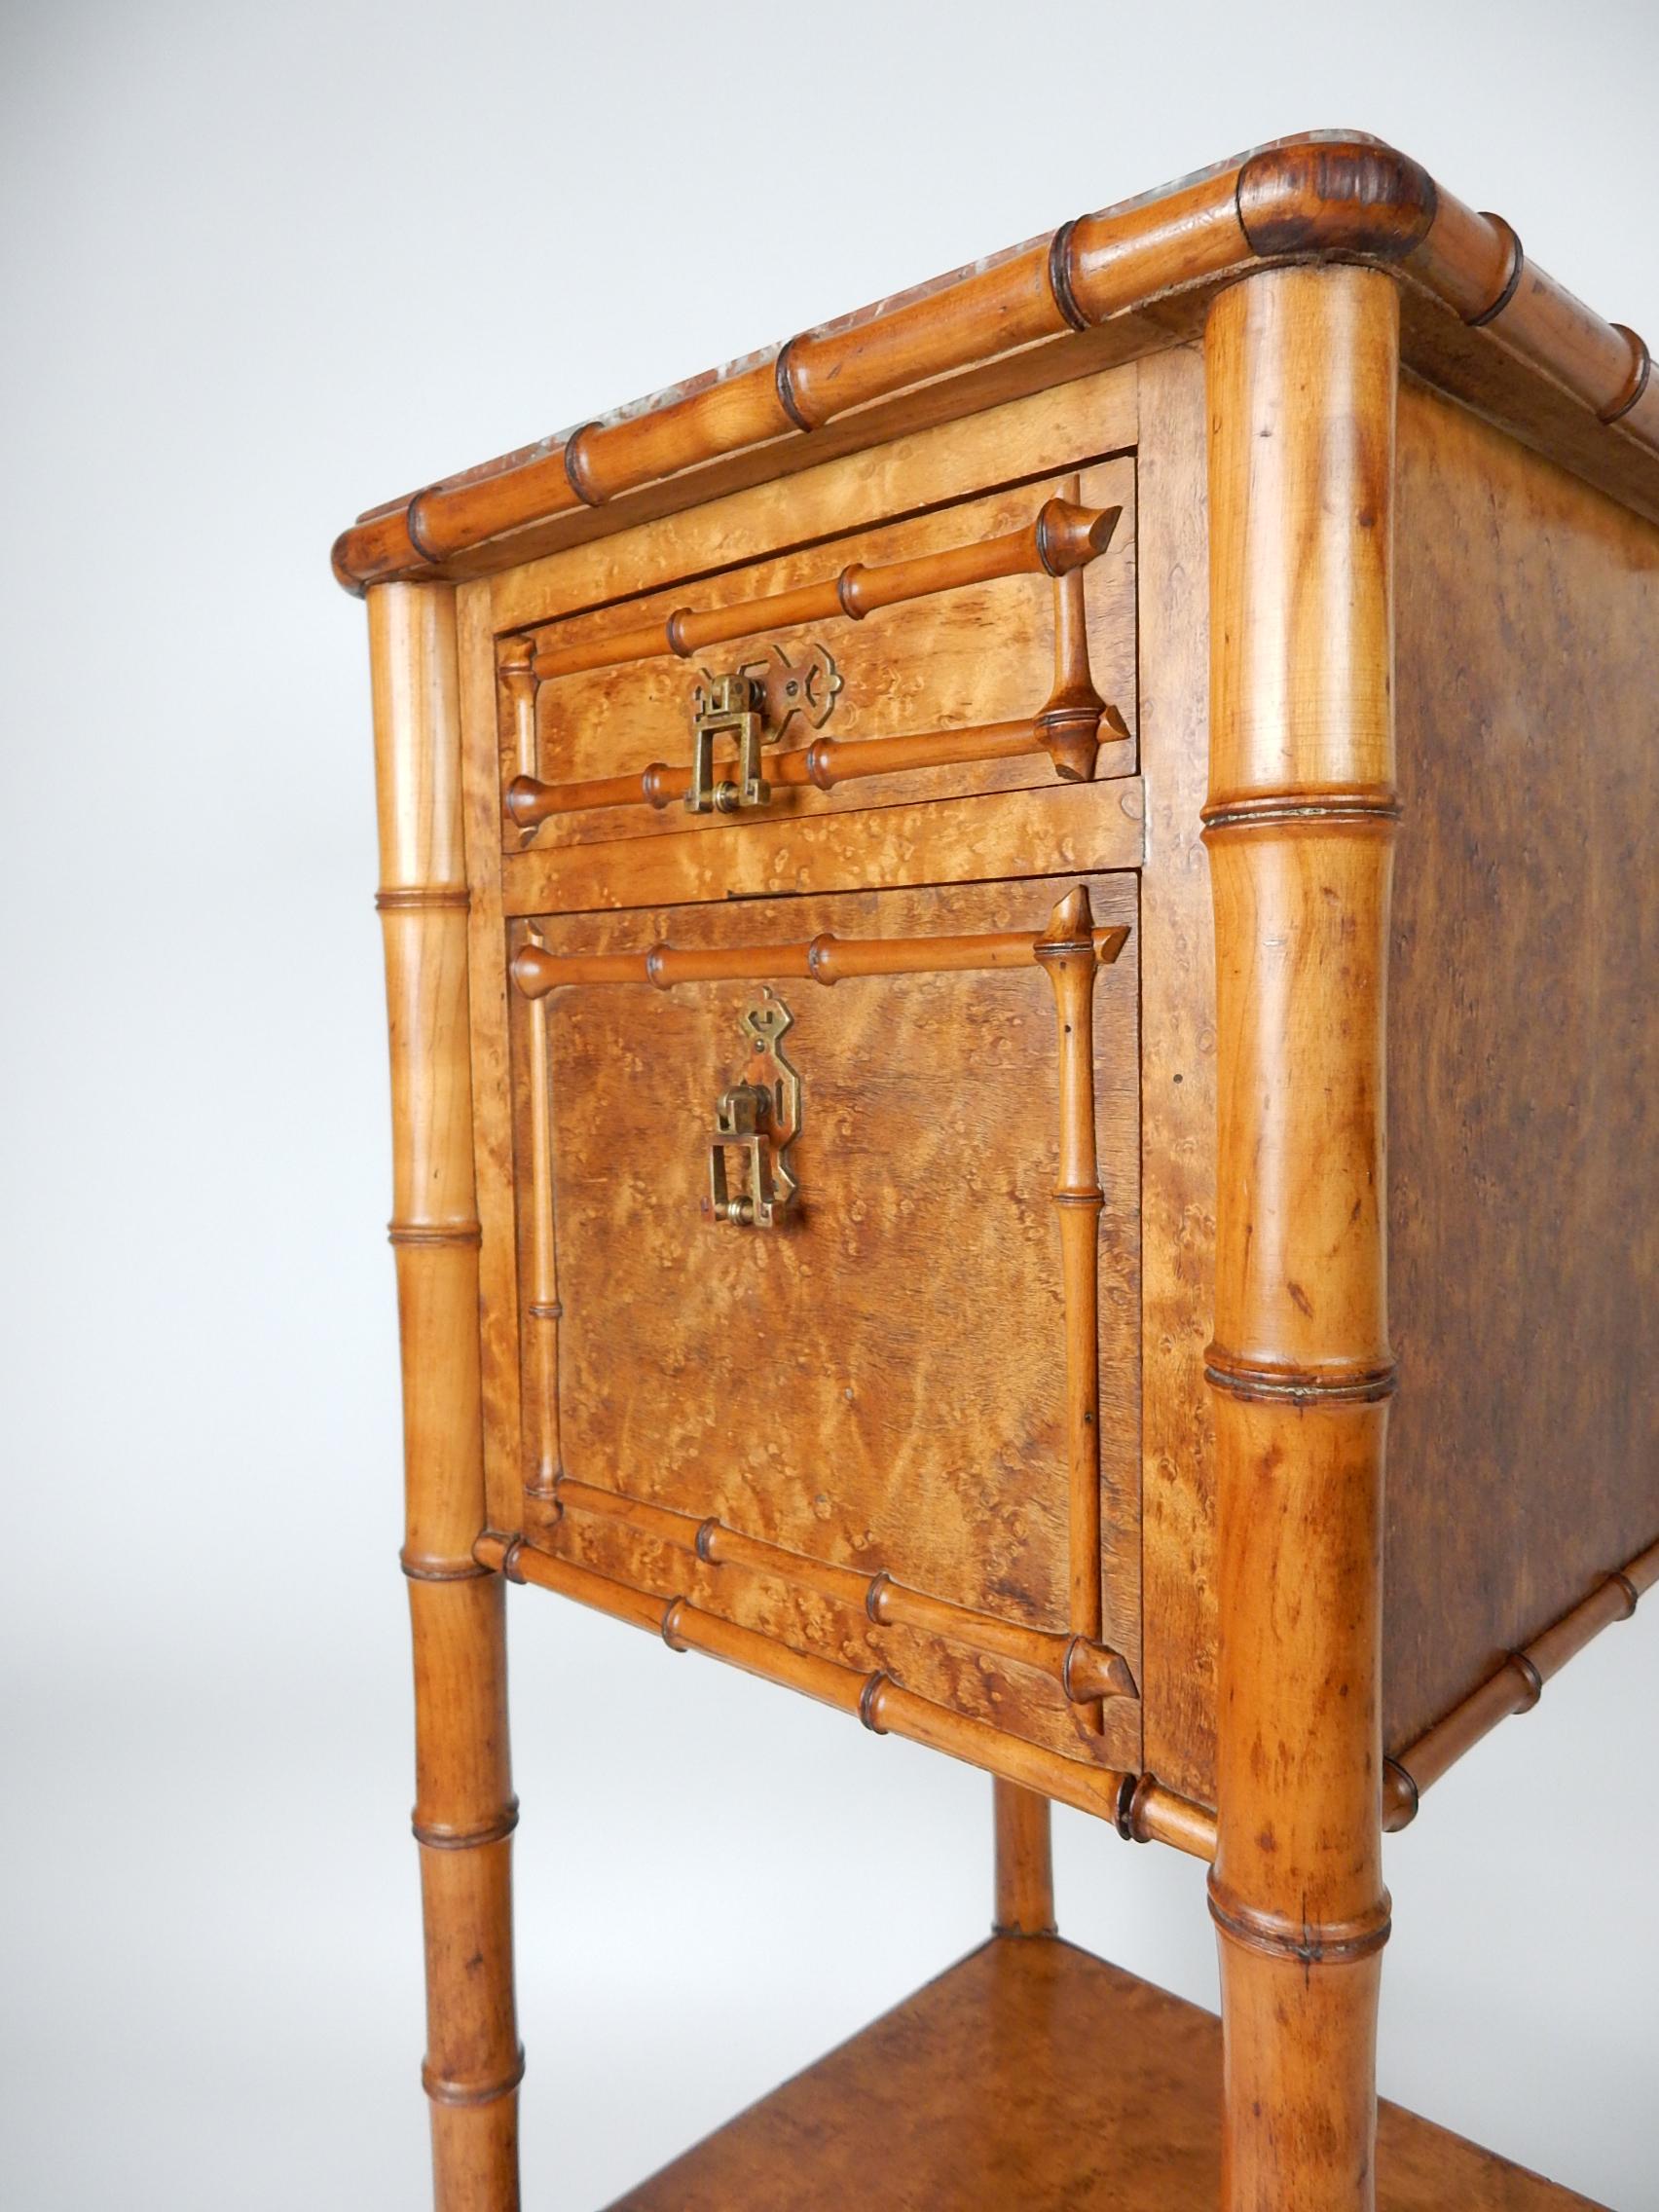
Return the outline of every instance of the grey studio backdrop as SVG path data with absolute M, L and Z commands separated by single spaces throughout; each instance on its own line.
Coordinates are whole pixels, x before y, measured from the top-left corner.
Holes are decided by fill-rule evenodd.
M 1658 339 L 1659 18 L 1645 0 L 1374 10 L 1081 6 L 763 8 L 10 4 L 0 33 L 4 210 L 4 1507 L 0 2201 L 19 2212 L 416 2207 L 425 2192 L 419 1930 L 400 1522 L 398 1406 L 364 622 L 327 570 L 330 536 L 358 507 L 1269 136 L 1317 124 L 1373 129 L 1520 227 L 1530 254 L 1599 308 Z M 527 2201 L 549 2212 L 597 2205 L 938 1971 L 981 1936 L 989 1911 L 989 1785 L 979 1776 L 549 1599 L 513 1604 Z M 1397 1923 L 1387 1959 L 1381 2069 L 1383 2091 L 1627 2212 L 1657 2205 L 1659 1605 L 1604 1638 L 1445 1783 L 1386 1857 Z M 1084 1943 L 1205 2004 L 1216 1974 L 1198 1865 L 1057 1815 L 1061 1926 Z

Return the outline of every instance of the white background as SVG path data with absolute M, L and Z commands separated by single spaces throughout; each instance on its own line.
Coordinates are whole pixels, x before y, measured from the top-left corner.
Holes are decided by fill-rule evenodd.
M 1542 267 L 1658 343 L 1659 16 L 1644 0 L 1367 10 L 1350 34 L 1331 6 L 595 7 L 11 4 L 0 31 L 5 251 L 0 506 L 4 817 L 4 1506 L 0 2197 L 18 2212 L 415 2207 L 425 2193 L 416 1857 L 405 1826 L 411 1785 L 385 1084 L 363 614 L 329 578 L 328 541 L 358 507 L 1265 138 L 1309 126 L 1361 126 L 1401 143 L 1466 199 L 1506 212 Z M 527 2202 L 547 2212 L 598 2205 L 974 1943 L 989 1917 L 988 1785 L 970 1773 L 570 1607 L 530 1597 L 513 1604 Z M 1398 1928 L 1387 1957 L 1383 2090 L 1626 2211 L 1657 2205 L 1659 1601 L 1457 1769 L 1387 1856 Z M 1058 1814 L 1061 1924 L 1078 1939 L 1190 1996 L 1213 2003 L 1214 1958 L 1198 1865 Z

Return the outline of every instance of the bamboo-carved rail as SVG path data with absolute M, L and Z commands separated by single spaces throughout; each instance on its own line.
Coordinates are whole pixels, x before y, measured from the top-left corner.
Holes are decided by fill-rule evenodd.
M 1214 1851 L 1213 1816 L 1154 1779 L 1071 1759 L 921 1697 L 879 1669 L 867 1674 L 808 1654 L 701 1609 L 684 1598 L 658 1596 L 534 1547 L 522 1537 L 486 1530 L 473 1546 L 478 1563 L 515 1582 L 535 1584 L 662 1637 L 671 1648 L 699 1651 L 857 1716 L 871 1732 L 898 1734 L 1113 1824 L 1125 1838 L 1162 1841 L 1201 1860 Z
M 766 781 L 772 788 L 815 788 L 825 793 L 855 779 L 979 763 L 1046 751 L 1063 781 L 1091 780 L 1103 727 L 1122 738 L 1129 734 L 1118 708 L 1103 700 L 1094 686 L 1089 662 L 1082 565 L 1074 565 L 1054 575 L 1055 682 L 1051 695 L 1035 717 L 900 736 L 850 741 L 820 737 L 805 747 L 766 755 Z M 518 830 L 529 832 L 550 818 L 615 805 L 645 804 L 659 811 L 686 795 L 693 782 L 691 767 L 652 762 L 642 771 L 561 783 L 542 782 L 535 777 L 535 667 L 527 647 L 500 668 L 515 710 L 517 772 L 503 795 L 506 811 Z M 1079 477 L 1064 479 L 1061 498 L 1049 504 L 1083 514 Z
M 642 1534 L 684 1550 L 715 1567 L 734 1566 L 776 1577 L 861 1610 L 877 1626 L 904 1626 L 926 1631 L 977 1651 L 1039 1671 L 1055 1682 L 1069 1701 L 1084 1707 L 1139 1694 L 1124 1656 L 1083 1634 L 1044 1631 L 1005 1620 L 907 1587 L 881 1569 L 872 1573 L 818 1559 L 728 1528 L 717 1518 L 702 1518 L 566 1477 L 557 1484 L 556 1496 L 562 1508 L 625 1524 Z
M 1082 567 L 1107 550 L 1122 508 L 1089 509 L 1061 498 L 1047 499 L 1032 522 L 1018 530 L 972 543 L 879 566 L 850 565 L 831 577 L 774 594 L 705 609 L 677 608 L 670 616 L 576 644 L 549 647 L 534 655 L 530 665 L 537 681 L 619 665 L 669 653 L 684 658 L 713 645 L 840 617 L 859 620 L 882 608 L 1015 575 L 1041 572 L 1057 577 Z
M 1059 1101 L 1059 1172 L 1053 1196 L 1059 1218 L 1064 1313 L 1068 1480 L 1070 1619 L 1077 1636 L 1096 1643 L 1102 1633 L 1098 1307 L 1098 1232 L 1104 1198 L 1098 1179 L 1094 1094 L 1093 998 L 1097 968 L 1088 889 L 1079 885 L 1054 909 L 1045 938 L 1034 946 L 1034 957 L 1051 978 L 1055 1000 Z
M 851 940 L 823 933 L 803 942 L 682 949 L 664 941 L 643 951 L 556 955 L 531 941 L 523 944 L 511 959 L 510 972 L 516 987 L 534 1000 L 561 986 L 650 983 L 662 989 L 695 981 L 808 979 L 829 985 L 850 978 L 910 974 L 1010 970 L 1035 964 L 1046 938 L 1021 931 L 953 936 Z M 1127 939 L 1126 926 L 1091 929 L 1095 960 L 1101 966 L 1114 963 Z
M 1639 1598 L 1659 1583 L 1659 1545 L 1658 1541 L 1603 1581 L 1598 1588 L 1530 1644 L 1508 1656 L 1499 1670 L 1397 1758 L 1383 1761 L 1383 1827 L 1392 1832 L 1407 1826 L 1417 1815 L 1421 1794 L 1503 1719 L 1531 1710 L 1539 1702 L 1544 1684 L 1606 1627 L 1634 1615 Z
M 1567 459 L 1530 423 L 1536 389 L 1562 394 L 1582 427 L 1567 464 L 1646 513 L 1654 511 L 1659 427 L 1659 383 L 1640 336 L 1590 312 L 1525 256 L 1515 231 L 1498 216 L 1478 213 L 1402 154 L 1375 140 L 1317 134 L 1277 142 L 1153 194 L 1063 223 L 1058 230 L 861 313 L 799 334 L 784 346 L 554 440 L 520 450 L 364 515 L 335 545 L 335 574 L 353 592 L 397 573 L 427 573 L 455 559 L 498 569 L 525 557 L 516 532 L 681 481 L 680 506 L 708 497 L 709 464 L 784 473 L 821 458 L 826 428 L 862 413 L 877 435 L 884 403 L 934 388 L 934 419 L 981 403 L 984 376 L 1025 364 L 1020 389 L 1061 381 L 1097 355 L 1085 332 L 1106 326 L 1120 333 L 1115 359 L 1192 334 L 1213 291 L 1277 259 L 1362 260 L 1393 268 L 1417 296 L 1447 313 L 1416 318 L 1414 368 L 1465 398 L 1472 348 L 1486 411 L 1521 439 Z
M 553 1189 L 554 1147 L 550 1059 L 545 1001 L 535 1000 L 531 1005 L 531 1191 L 532 1206 L 530 1294 L 527 1312 L 533 1349 L 526 1411 L 535 1474 L 525 1488 L 531 1496 L 550 1499 L 563 1473 L 559 1389 L 559 1326 L 564 1312 L 559 1296 Z M 534 947 L 542 943 L 533 927 L 528 940 Z

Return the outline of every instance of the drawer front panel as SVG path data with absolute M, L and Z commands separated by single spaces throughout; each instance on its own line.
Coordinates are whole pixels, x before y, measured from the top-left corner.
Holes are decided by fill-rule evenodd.
M 509 853 L 711 832 L 731 839 L 752 822 L 780 822 L 1134 772 L 1134 464 L 1124 458 L 972 498 L 537 629 L 500 644 L 503 849 Z M 765 793 L 742 776 L 738 718 L 750 700 Z M 779 597 L 805 593 L 815 613 L 779 622 Z M 693 789 L 700 707 L 709 725 L 704 785 Z M 711 627 L 738 634 L 695 644 Z
M 921 1692 L 1052 1749 L 1121 1766 L 1138 1762 L 1139 1715 L 1133 1697 L 1067 1698 L 1058 1663 L 1071 1634 L 1139 1664 L 1136 879 L 1109 874 L 1086 881 L 1093 987 L 1078 983 L 1077 878 L 570 917 L 514 925 L 518 975 L 552 985 L 533 1001 L 515 988 L 512 1011 L 526 1461 L 531 1490 L 560 1489 L 528 1511 L 535 1541 L 666 1598 L 680 1594 L 798 1649 L 887 1672 Z M 779 1074 L 761 1043 L 788 1016 L 776 1052 L 799 1080 L 798 1131 L 778 1158 L 776 1106 L 760 1147 L 777 1207 L 774 1227 L 716 1220 L 710 1169 L 721 1101 Z M 1063 1118 L 1056 998 L 1069 990 L 1073 1037 L 1093 1031 L 1086 1073 L 1103 1206 L 1091 1208 L 1075 1142 L 1088 1113 L 1075 1091 Z M 724 1195 L 741 1211 L 756 1150 L 740 1132 L 720 1146 Z M 1079 1509 L 1078 1450 L 1097 1455 L 1096 1530 Z M 1088 1222 L 1062 1264 L 1060 1181 Z M 1097 1251 L 1098 1328 L 1078 1288 Z M 873 1576 L 903 1587 L 888 1626 Z M 910 1604 L 903 1593 L 943 1603 L 944 1629 Z M 1086 1431 L 1079 1391 L 1099 1401 Z

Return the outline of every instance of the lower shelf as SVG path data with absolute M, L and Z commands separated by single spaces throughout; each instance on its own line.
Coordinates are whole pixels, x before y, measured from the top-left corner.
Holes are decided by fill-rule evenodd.
M 1213 2016 L 1055 1938 L 996 1938 L 616 2202 L 610 2212 L 830 2212 L 865 2204 L 930 2212 L 1213 2212 L 1219 2198 L 1221 2030 Z M 1382 2105 L 1380 2124 L 1378 2212 L 1598 2212 L 1590 2202 L 1394 2106 Z

